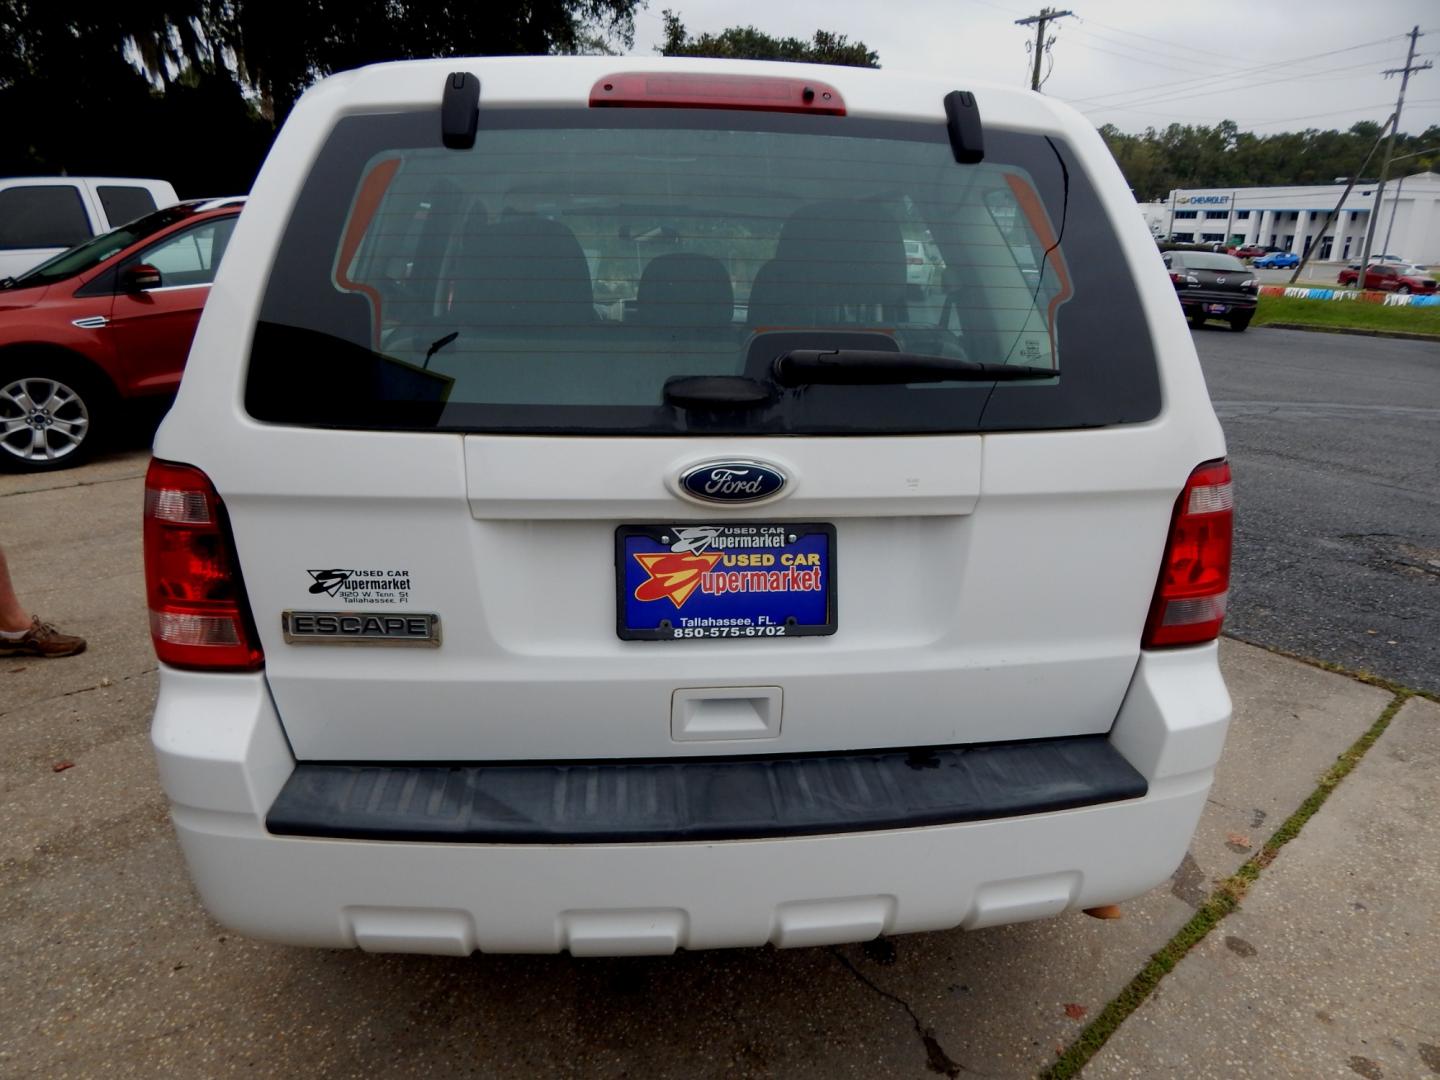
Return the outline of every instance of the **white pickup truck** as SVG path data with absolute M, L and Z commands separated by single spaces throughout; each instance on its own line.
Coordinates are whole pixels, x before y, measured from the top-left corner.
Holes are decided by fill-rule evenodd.
M 63 176 L 59 177 L 24 177 L 0 179 L 0 278 L 17 276 L 75 245 L 153 211 L 176 203 L 179 198 L 170 182 L 150 179 Z

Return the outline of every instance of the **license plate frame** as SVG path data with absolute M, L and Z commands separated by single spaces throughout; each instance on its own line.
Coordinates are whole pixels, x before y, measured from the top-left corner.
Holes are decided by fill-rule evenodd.
M 833 635 L 838 627 L 836 600 L 837 546 L 835 525 L 821 522 L 746 521 L 718 524 L 713 521 L 696 523 L 624 524 L 615 529 L 616 632 L 620 639 L 630 641 L 764 641 Z M 657 556 L 673 555 L 694 560 L 695 576 L 658 576 L 634 555 Z M 754 556 L 761 564 L 726 565 L 726 556 Z M 642 599 L 634 594 L 643 586 L 656 595 Z M 716 573 L 725 576 L 725 582 L 713 580 Z M 808 560 L 813 553 L 819 556 L 818 563 Z

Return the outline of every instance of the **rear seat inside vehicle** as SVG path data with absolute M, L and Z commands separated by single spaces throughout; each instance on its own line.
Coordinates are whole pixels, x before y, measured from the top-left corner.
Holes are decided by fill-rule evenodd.
M 711 256 L 689 253 L 671 253 L 654 257 L 646 265 L 639 280 L 634 318 L 641 325 L 681 328 L 709 328 L 730 326 L 734 320 L 734 294 L 729 272 L 722 261 Z
M 905 322 L 905 251 L 900 227 L 886 209 L 876 204 L 834 201 L 801 206 L 783 225 L 774 258 L 759 269 L 750 294 L 748 321 L 752 327 L 808 325 L 823 326 Z

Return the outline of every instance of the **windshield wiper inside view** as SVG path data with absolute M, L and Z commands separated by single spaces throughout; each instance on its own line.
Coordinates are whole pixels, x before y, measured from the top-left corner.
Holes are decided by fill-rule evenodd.
M 805 385 L 873 385 L 973 381 L 979 382 L 1048 379 L 1061 375 L 1059 369 L 968 361 L 950 357 L 903 352 L 850 349 L 817 350 L 804 349 L 790 351 L 777 357 L 774 363 L 774 379 L 780 386 L 791 387 Z

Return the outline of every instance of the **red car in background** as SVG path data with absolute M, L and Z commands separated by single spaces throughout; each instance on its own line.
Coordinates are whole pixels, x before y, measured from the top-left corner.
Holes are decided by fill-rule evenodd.
M 102 443 L 123 402 L 176 392 L 203 305 L 244 201 L 240 198 L 183 202 L 161 209 L 70 249 L 19 276 L 0 280 L 0 468 L 27 471 L 51 470 L 79 463 Z
M 1383 263 L 1371 263 L 1366 272 L 1364 289 L 1391 292 L 1401 294 L 1434 294 L 1438 284 L 1434 278 L 1412 271 L 1408 266 Z M 1358 276 L 1358 268 L 1347 267 L 1339 272 L 1338 283 L 1342 285 L 1354 285 Z

